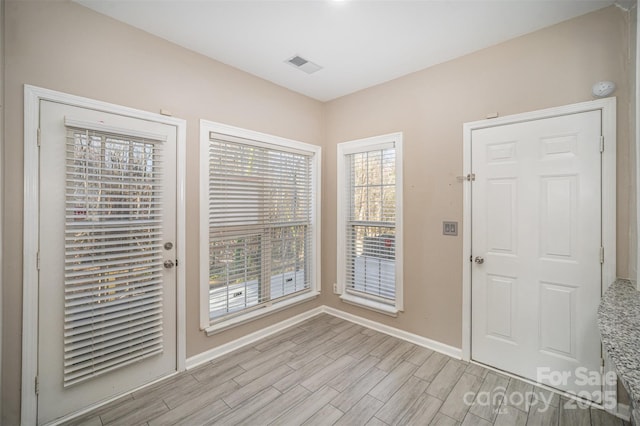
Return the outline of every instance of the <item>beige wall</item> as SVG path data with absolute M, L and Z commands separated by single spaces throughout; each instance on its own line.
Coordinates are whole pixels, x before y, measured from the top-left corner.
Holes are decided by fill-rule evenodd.
M 319 301 L 303 304 L 225 333 L 208 338 L 199 330 L 198 311 L 198 151 L 199 119 L 203 118 L 320 145 L 324 136 L 323 104 L 199 55 L 69 2 L 6 1 L 6 100 L 7 104 L 4 189 L 6 198 L 4 252 L 5 256 L 3 321 L 4 325 L 2 398 L 4 419 L 1 424 L 16 425 L 20 409 L 22 264 L 23 100 L 23 84 L 29 84 L 154 112 L 167 109 L 176 116 L 187 120 L 187 245 L 186 249 L 187 293 L 187 353 L 191 356 L 247 333 L 274 323 L 318 305 Z
M 43 2 L 12 0 L 6 2 L 6 136 L 3 189 L 5 194 L 3 295 L 2 424 L 16 424 L 19 418 L 22 264 L 23 84 L 29 84 L 155 112 L 163 108 L 187 120 L 187 333 L 188 357 L 323 303 L 458 347 L 461 343 L 461 238 L 441 236 L 441 220 L 462 220 L 462 188 L 455 178 L 462 170 L 462 123 L 484 118 L 485 114 L 496 111 L 503 115 L 582 101 L 590 99 L 590 86 L 597 80 L 610 79 L 619 83 L 618 238 L 618 274 L 628 277 L 630 175 L 628 109 L 627 21 L 623 12 L 613 7 L 485 50 L 325 104 L 320 103 L 171 44 L 69 2 Z M 324 146 L 323 162 L 323 295 L 318 299 L 207 339 L 198 329 L 198 119 L 204 118 Z M 335 146 L 338 142 L 402 130 L 405 137 L 405 312 L 395 319 L 343 304 L 330 292 L 335 278 Z
M 618 276 L 629 277 L 629 189 L 631 185 L 629 130 L 628 14 L 613 6 L 413 74 L 330 102 L 326 106 L 326 130 L 323 214 L 323 303 L 457 347 L 461 347 L 462 269 L 462 237 L 442 236 L 442 220 L 462 221 L 462 186 L 455 177 L 462 174 L 462 125 L 466 122 L 484 119 L 488 113 L 498 112 L 501 116 L 590 100 L 592 84 L 600 80 L 612 80 L 618 84 L 618 158 L 617 173 L 618 183 L 617 224 Z M 348 305 L 329 292 L 335 279 L 336 203 L 336 143 L 398 131 L 404 132 L 404 254 L 405 313 L 393 318 Z

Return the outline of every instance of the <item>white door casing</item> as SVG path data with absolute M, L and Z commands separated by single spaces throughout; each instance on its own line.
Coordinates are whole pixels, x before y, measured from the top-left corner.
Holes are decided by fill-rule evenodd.
M 96 129 L 134 136 L 165 135 L 166 140 L 160 149 L 165 150 L 163 177 L 163 240 L 169 238 L 174 245 L 170 250 L 155 250 L 155 256 L 174 260 L 184 258 L 184 121 L 37 88 L 25 86 L 25 273 L 24 288 L 22 424 L 46 423 L 74 412 L 82 412 L 155 380 L 184 369 L 185 357 L 184 322 L 184 268 L 162 269 L 162 320 L 163 327 L 162 354 L 155 353 L 132 364 L 111 371 L 78 384 L 62 386 L 62 323 L 64 316 L 64 304 L 65 226 L 69 227 L 68 211 L 65 225 L 65 146 L 67 135 L 66 122 L 96 124 Z M 41 151 L 31 149 L 36 141 L 28 139 L 34 126 L 40 129 Z M 82 216 L 85 212 L 80 208 L 72 213 Z M 37 375 L 39 391 L 37 396 L 34 379 Z M 38 286 L 38 274 L 42 282 Z M 133 155 L 133 147 L 128 154 Z
M 465 125 L 465 171 L 475 174 L 475 180 L 465 187 L 465 225 L 464 241 L 465 251 L 463 298 L 463 354 L 466 359 L 473 359 L 533 380 L 540 378 L 536 367 L 548 367 L 550 371 L 570 371 L 574 376 L 565 383 L 546 383 L 564 390 L 594 396 L 587 399 L 599 401 L 598 386 L 576 386 L 575 369 L 581 366 L 589 371 L 600 372 L 600 346 L 595 319 L 603 278 L 606 286 L 615 275 L 615 200 L 615 149 L 615 100 L 608 99 Z M 601 179 L 600 137 L 601 129 L 605 137 Z M 484 258 L 484 264 L 470 263 L 469 254 Z M 605 261 L 601 275 L 600 246 L 605 248 Z

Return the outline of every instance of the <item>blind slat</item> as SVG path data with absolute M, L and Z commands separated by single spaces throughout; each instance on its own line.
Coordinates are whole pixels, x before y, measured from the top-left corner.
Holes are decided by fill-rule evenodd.
M 78 306 L 80 307 L 71 306 L 65 310 L 66 317 L 65 320 L 65 327 L 72 327 L 74 322 L 79 326 L 86 325 L 88 321 L 102 322 L 113 318 L 117 318 L 134 313 L 136 310 L 149 309 L 154 309 L 146 306 L 161 302 L 161 294 L 159 291 L 154 293 L 148 293 L 138 294 L 122 299 L 113 300 L 98 307 L 91 309 L 91 306 Z
M 76 384 L 153 355 L 162 351 L 162 258 L 163 176 L 161 148 L 159 141 L 106 133 L 88 129 L 68 128 L 66 150 L 65 283 L 64 332 L 64 387 Z
M 395 150 L 392 146 L 380 149 L 348 153 L 346 157 L 348 187 L 346 204 L 348 208 L 346 214 L 346 251 L 347 257 L 345 274 L 347 291 L 387 304 L 393 304 L 395 300 L 396 285 L 395 280 L 395 219 L 396 209 L 395 186 Z
M 312 189 L 312 155 L 305 152 L 279 150 L 276 146 L 216 134 L 209 142 L 209 192 L 208 209 L 209 231 L 209 274 L 210 318 L 227 318 L 231 314 L 258 307 L 268 301 L 309 289 L 311 273 L 312 209 L 314 203 Z
M 107 321 L 91 323 L 87 323 L 84 325 L 77 325 L 72 328 L 67 328 L 64 333 L 65 341 L 75 342 L 78 339 L 85 339 L 89 337 L 93 334 L 98 335 L 107 333 L 113 329 L 117 329 L 120 327 L 129 327 L 133 323 L 137 324 L 155 320 L 155 318 L 163 312 L 158 308 L 147 310 L 134 313 L 116 318 L 112 318 Z
M 135 340 L 148 340 L 149 336 L 155 334 L 161 334 L 162 330 L 161 317 L 154 323 L 136 326 L 130 326 L 126 331 L 122 331 L 113 334 L 100 336 L 99 342 L 97 343 L 88 339 L 74 343 L 70 342 L 68 346 L 70 350 L 65 357 L 65 366 L 72 366 L 81 362 L 89 361 L 93 361 L 94 353 L 98 351 L 108 351 L 113 352 L 135 345 Z

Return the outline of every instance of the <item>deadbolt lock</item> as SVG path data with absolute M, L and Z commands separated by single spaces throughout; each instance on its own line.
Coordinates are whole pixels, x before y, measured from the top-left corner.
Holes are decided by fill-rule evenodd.
M 479 256 L 477 256 L 474 261 L 475 261 L 475 263 L 479 264 L 483 264 L 484 262 L 484 258 Z
M 173 243 L 171 242 L 166 242 L 164 245 L 164 249 L 167 250 L 171 250 L 173 247 Z

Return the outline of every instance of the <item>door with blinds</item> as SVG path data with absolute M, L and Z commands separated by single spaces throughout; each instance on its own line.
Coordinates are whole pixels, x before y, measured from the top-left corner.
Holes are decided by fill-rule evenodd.
M 176 371 L 176 163 L 176 128 L 169 125 L 45 101 L 40 106 L 40 202 L 38 364 L 38 423 L 43 424 L 124 393 Z

